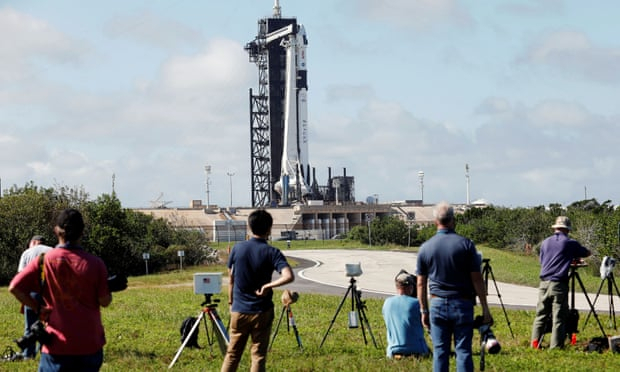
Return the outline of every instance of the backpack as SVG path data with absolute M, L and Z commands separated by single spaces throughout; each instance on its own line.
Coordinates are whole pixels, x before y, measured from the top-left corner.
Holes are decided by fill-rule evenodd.
M 195 324 L 198 318 L 194 317 L 188 317 L 184 319 L 180 328 L 181 339 L 181 343 L 185 342 L 186 338 L 190 337 L 186 344 L 187 347 L 200 348 L 198 341 L 199 327 L 196 327 L 193 333 L 190 334 L 191 329 Z

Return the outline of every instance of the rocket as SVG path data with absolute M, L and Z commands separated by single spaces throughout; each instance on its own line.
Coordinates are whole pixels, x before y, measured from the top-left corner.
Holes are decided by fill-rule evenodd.
M 282 159 L 281 177 L 274 187 L 277 192 L 282 196 L 282 202 L 287 203 L 289 193 L 299 200 L 304 196 L 308 194 L 310 189 L 308 181 L 310 177 L 309 173 L 308 150 L 307 70 L 306 59 L 306 48 L 308 43 L 304 26 L 298 25 L 297 30 L 293 30 L 288 36 L 282 39 L 281 44 L 286 50 L 286 68 L 284 116 L 284 137 Z

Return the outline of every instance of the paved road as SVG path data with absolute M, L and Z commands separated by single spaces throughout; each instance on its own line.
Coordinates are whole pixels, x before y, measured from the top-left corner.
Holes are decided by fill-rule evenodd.
M 345 274 L 345 263 L 360 263 L 363 274 L 356 278 L 356 284 L 365 297 L 385 297 L 395 294 L 393 277 L 402 269 L 415 274 L 417 254 L 409 252 L 394 252 L 363 250 L 292 250 L 283 251 L 285 255 L 300 261 L 300 267 L 296 269 L 296 281 L 285 288 L 301 292 L 308 292 L 325 294 L 344 295 L 350 284 L 349 279 Z M 537 288 L 521 286 L 499 282 L 493 282 L 489 277 L 488 290 L 488 304 L 500 306 L 502 301 L 506 308 L 534 309 L 537 301 Z M 598 314 L 606 314 L 609 310 L 609 299 L 605 291 L 597 300 L 595 307 Z M 580 290 L 576 295 L 575 301 L 577 309 L 589 312 L 590 308 L 584 294 Z M 595 294 L 589 294 L 590 301 L 594 301 Z M 614 301 L 618 300 L 617 296 Z

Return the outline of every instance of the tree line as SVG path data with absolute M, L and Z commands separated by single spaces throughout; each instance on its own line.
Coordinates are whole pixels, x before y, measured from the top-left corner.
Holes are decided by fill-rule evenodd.
M 21 253 L 27 248 L 30 238 L 35 235 L 44 235 L 47 246 L 56 244 L 53 228 L 56 215 L 65 208 L 77 208 L 83 215 L 86 224 L 82 244 L 84 249 L 101 257 L 107 265 L 109 273 L 121 273 L 127 275 L 139 275 L 145 273 L 145 263 L 142 253 L 149 253 L 148 268 L 149 272 L 161 271 L 178 262 L 178 250 L 184 250 L 183 262 L 192 265 L 210 262 L 217 260 L 217 252 L 208 246 L 208 238 L 203 231 L 193 229 L 173 228 L 168 221 L 128 209 L 123 208 L 115 194 L 104 194 L 91 201 L 88 194 L 81 188 L 61 186 L 46 188 L 38 187 L 31 182 L 22 187 L 14 186 L 4 192 L 0 200 L 0 285 L 7 285 L 16 272 Z
M 467 209 L 456 214 L 457 225 L 455 229 L 458 233 L 471 239 L 475 243 L 526 254 L 537 254 L 543 240 L 553 232 L 550 227 L 554 222 L 556 217 L 562 215 L 568 216 L 572 222 L 571 236 L 593 251 L 593 265 L 596 269 L 605 255 L 618 259 L 620 255 L 620 210 L 608 201 L 600 203 L 594 198 L 575 202 L 566 207 L 556 204 L 526 208 L 511 208 L 492 206 L 481 208 L 475 207 Z M 348 234 L 346 238 L 359 241 L 365 245 L 377 245 L 392 244 L 404 246 L 418 246 L 435 234 L 436 230 L 435 225 L 408 224 L 396 215 L 372 219 L 369 226 L 355 226 Z
M 177 251 L 184 250 L 184 263 L 191 265 L 217 261 L 217 251 L 209 247 L 206 232 L 197 229 L 175 228 L 166 220 L 123 208 L 115 194 L 103 194 L 92 201 L 83 189 L 60 186 L 46 188 L 38 187 L 31 182 L 22 187 L 13 186 L 0 197 L 0 285 L 6 285 L 15 274 L 21 253 L 26 249 L 30 238 L 34 235 L 43 235 L 49 245 L 54 245 L 53 222 L 57 213 L 66 208 L 76 208 L 82 212 L 86 226 L 82 244 L 85 249 L 99 256 L 105 261 L 110 273 L 121 273 L 127 275 L 142 275 L 145 271 L 144 253 L 149 253 L 148 272 L 157 272 L 178 264 Z M 537 254 L 540 244 L 552 231 L 550 227 L 558 215 L 567 215 L 573 224 L 571 236 L 593 251 L 592 267 L 597 268 L 604 256 L 620 258 L 620 211 L 609 201 L 599 203 L 595 198 L 575 202 L 566 207 L 556 204 L 526 208 L 510 208 L 494 206 L 469 208 L 458 213 L 456 231 L 479 244 L 526 254 Z M 355 226 L 345 238 L 357 241 L 364 245 L 382 246 L 391 244 L 406 247 L 417 247 L 436 233 L 434 225 L 408 224 L 396 216 L 374 218 L 369 225 Z

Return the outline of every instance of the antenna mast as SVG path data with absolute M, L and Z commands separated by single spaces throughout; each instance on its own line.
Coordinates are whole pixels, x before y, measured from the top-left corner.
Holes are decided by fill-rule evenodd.
M 275 3 L 273 9 L 273 17 L 276 18 L 281 18 L 281 8 L 278 0 L 275 0 Z

